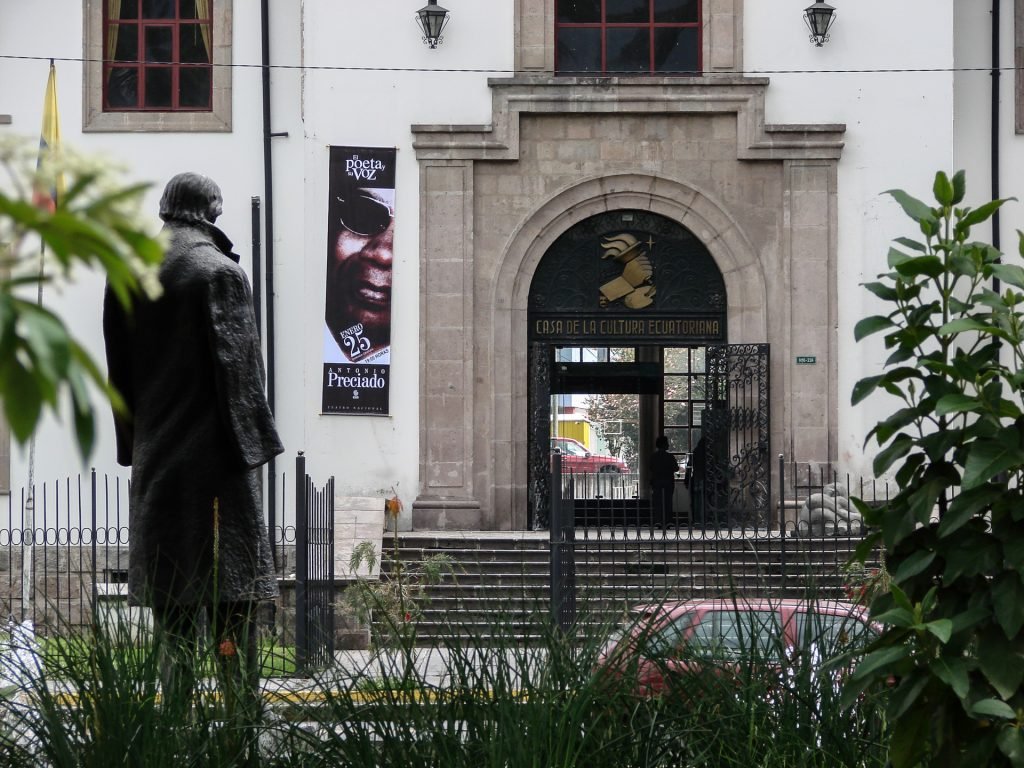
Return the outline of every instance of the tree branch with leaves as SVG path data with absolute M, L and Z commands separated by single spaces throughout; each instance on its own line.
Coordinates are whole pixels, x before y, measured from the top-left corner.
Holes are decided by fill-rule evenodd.
M 966 188 L 963 171 L 951 177 L 939 172 L 933 184 L 934 204 L 927 204 L 898 189 L 888 192 L 915 224 L 919 235 L 898 238 L 888 254 L 888 271 L 864 287 L 890 307 L 888 312 L 863 319 L 854 327 L 857 341 L 881 332 L 888 354 L 882 373 L 858 381 L 852 394 L 855 405 L 880 390 L 898 399 L 900 405 L 868 433 L 880 449 L 873 462 L 876 477 L 894 471 L 899 492 L 879 508 L 854 500 L 872 531 L 859 550 L 862 561 L 873 547 L 882 544 L 891 574 L 891 586 L 872 600 L 871 616 L 886 628 L 857 669 L 844 695 L 848 704 L 871 685 L 889 690 L 890 758 L 895 768 L 919 765 L 1024 765 L 1024 499 L 1024 410 L 1024 267 L 1003 261 L 1003 255 L 989 244 L 971 239 L 972 228 L 986 223 L 1006 200 L 995 200 L 972 209 L 963 204 Z
M 149 234 L 139 212 L 148 184 L 124 184 L 118 172 L 105 162 L 83 158 L 66 151 L 45 157 L 37 168 L 34 142 L 24 138 L 0 141 L 0 379 L 0 393 L 4 414 L 18 443 L 28 442 L 45 410 L 59 416 L 64 395 L 70 400 L 76 441 L 83 458 L 90 455 L 95 439 L 95 424 L 90 391 L 94 388 L 117 407 L 124 408 L 119 396 L 109 386 L 103 372 L 48 302 L 42 289 L 72 284 L 79 268 L 101 269 L 117 298 L 128 308 L 135 293 L 142 292 L 153 298 L 161 292 L 156 271 L 165 251 L 161 238 Z M 33 189 L 54 187 L 57 175 L 64 175 L 67 191 L 54 205 L 43 206 L 33 203 Z

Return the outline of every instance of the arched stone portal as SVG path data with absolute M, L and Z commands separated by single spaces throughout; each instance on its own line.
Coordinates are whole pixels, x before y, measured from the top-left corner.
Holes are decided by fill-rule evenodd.
M 420 169 L 421 403 L 420 431 L 421 487 L 412 515 L 415 529 L 525 529 L 528 499 L 528 307 L 530 284 L 541 258 L 560 235 L 580 220 L 609 210 L 628 209 L 660 214 L 691 230 L 712 256 L 726 284 L 729 341 L 772 345 L 772 445 L 795 460 L 827 462 L 834 457 L 836 406 L 835 330 L 836 170 L 843 126 L 765 126 L 763 107 L 765 80 L 738 78 L 709 81 L 656 79 L 612 80 L 600 87 L 571 79 L 514 79 L 490 82 L 495 101 L 493 126 L 413 126 Z M 817 360 L 815 367 L 793 368 L 796 355 Z
M 494 349 L 510 346 L 528 350 L 530 289 L 541 261 L 567 232 L 578 225 L 608 212 L 630 210 L 655 214 L 697 238 L 697 248 L 713 260 L 710 267 L 724 284 L 725 300 L 722 334 L 702 337 L 701 341 L 761 342 L 767 338 L 766 287 L 755 250 L 732 218 L 704 192 L 677 182 L 632 173 L 586 180 L 548 200 L 514 237 L 503 261 L 494 292 Z M 530 426 L 537 416 L 531 413 L 529 354 L 514 354 L 508 395 L 496 389 L 494 403 L 513 403 L 513 409 L 495 408 L 494 423 L 509 428 L 510 445 L 496 447 L 514 457 L 507 465 L 495 467 L 495 483 L 499 486 L 507 483 L 512 492 L 512 510 L 525 516 L 516 515 L 514 528 L 527 527 L 530 507 Z M 681 315 L 688 313 L 681 303 L 669 299 L 665 304 Z M 503 295 L 512 298 L 507 309 L 501 307 Z M 695 308 L 709 314 L 712 304 Z M 495 382 L 497 389 L 506 382 Z
M 725 281 L 712 255 L 699 239 L 673 219 L 646 210 L 614 209 L 575 222 L 547 251 L 532 276 L 528 310 L 528 457 L 530 527 L 546 527 L 549 521 L 551 448 L 570 451 L 564 459 L 574 471 L 632 472 L 621 485 L 612 478 L 582 478 L 576 492 L 598 500 L 613 492 L 621 498 L 608 508 L 607 522 L 637 520 L 641 501 L 649 499 L 648 457 L 657 436 L 663 434 L 681 460 L 695 447 L 707 405 L 706 347 L 728 343 Z M 595 408 L 612 407 L 624 438 L 618 449 L 629 451 L 629 465 L 591 466 L 590 454 L 572 454 L 578 437 L 591 450 L 591 429 L 596 426 L 599 438 L 607 427 L 590 411 L 583 423 L 572 417 L 581 395 L 596 396 Z M 767 467 L 767 428 L 760 436 L 758 458 Z M 767 425 L 767 412 L 759 423 Z

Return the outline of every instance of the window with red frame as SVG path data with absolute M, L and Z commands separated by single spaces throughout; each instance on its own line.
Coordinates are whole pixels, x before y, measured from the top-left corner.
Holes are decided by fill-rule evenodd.
M 563 75 L 595 73 L 608 74 L 642 74 L 695 75 L 701 72 L 700 0 L 556 0 L 556 73 Z
M 103 5 L 104 52 L 103 99 L 104 111 L 210 111 L 212 107 L 212 0 L 105 0 Z

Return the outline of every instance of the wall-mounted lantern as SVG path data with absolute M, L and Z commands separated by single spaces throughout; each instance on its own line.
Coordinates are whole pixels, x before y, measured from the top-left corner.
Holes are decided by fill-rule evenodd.
M 428 4 L 417 11 L 416 20 L 423 33 L 422 41 L 434 50 L 443 41 L 442 33 L 450 18 L 449 11 L 443 7 L 438 5 L 436 0 L 428 0 Z
M 825 42 L 829 41 L 829 31 L 836 18 L 835 8 L 821 0 L 816 0 L 813 5 L 806 8 L 804 12 L 804 21 L 810 33 L 810 42 L 821 48 Z

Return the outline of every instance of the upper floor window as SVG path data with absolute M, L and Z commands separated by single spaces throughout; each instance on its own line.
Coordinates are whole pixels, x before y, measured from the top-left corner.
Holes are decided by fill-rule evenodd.
M 564 75 L 593 73 L 608 74 L 698 74 L 701 70 L 701 17 L 700 0 L 556 0 L 556 73 Z
M 233 0 L 84 0 L 86 50 L 84 131 L 231 131 L 231 24 Z
M 211 0 L 109 0 L 104 6 L 105 61 L 104 66 L 104 109 L 109 110 L 158 110 L 163 111 L 210 110 L 212 103 L 212 46 Z

